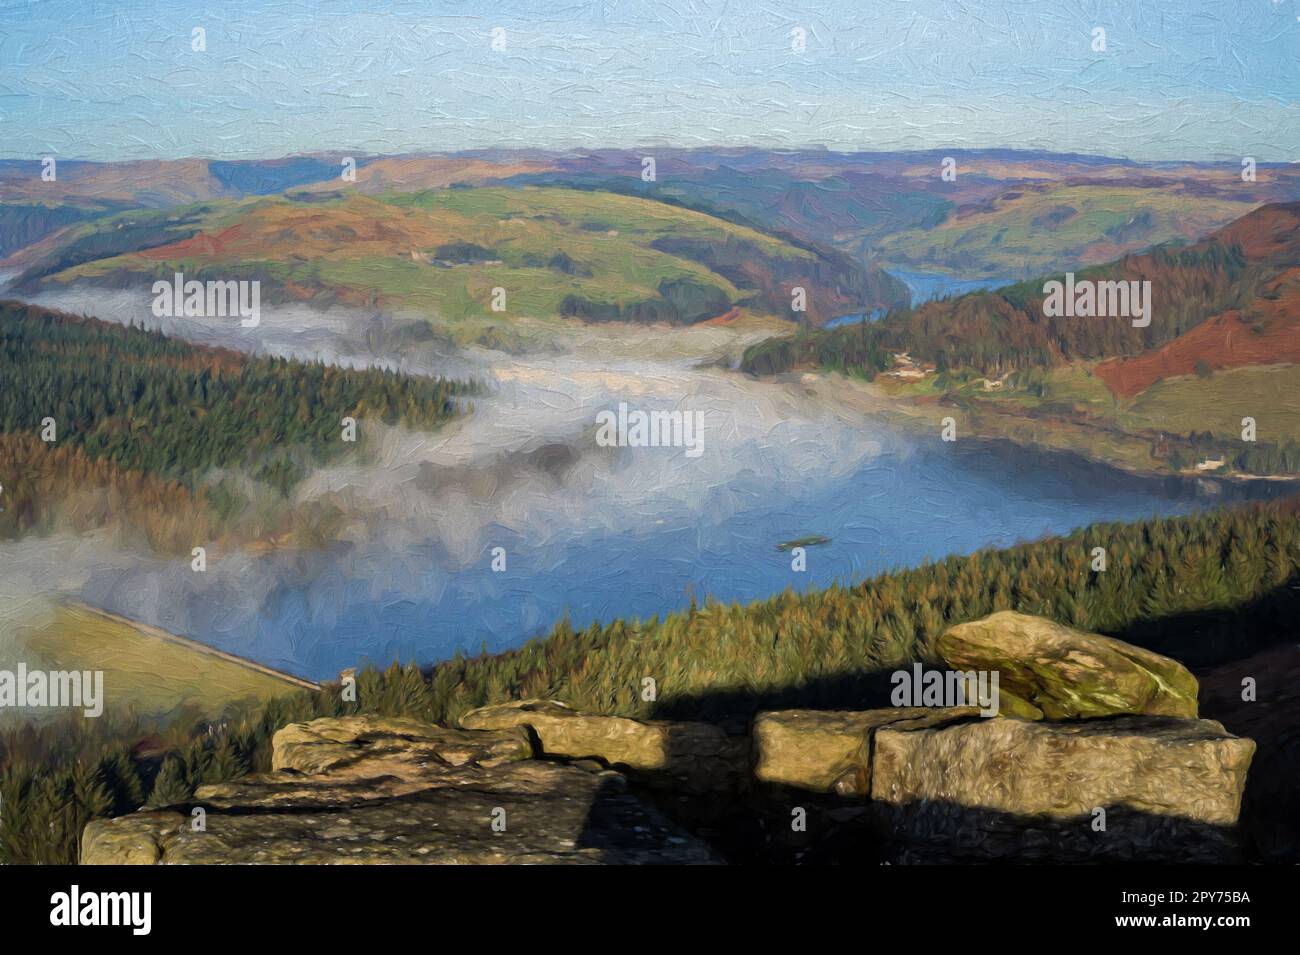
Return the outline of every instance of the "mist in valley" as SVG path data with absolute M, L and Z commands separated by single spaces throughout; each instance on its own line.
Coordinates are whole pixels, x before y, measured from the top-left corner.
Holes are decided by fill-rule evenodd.
M 189 340 L 271 355 L 479 380 L 487 393 L 473 399 L 473 412 L 432 434 L 362 422 L 359 445 L 311 472 L 291 493 L 295 508 L 330 504 L 343 514 L 331 540 L 320 547 L 213 551 L 205 573 L 191 571 L 189 559 L 167 559 L 124 544 L 119 533 L 31 538 L 0 545 L 3 596 L 67 595 L 286 669 L 329 675 L 320 661 L 355 660 L 361 651 L 379 662 L 450 653 L 445 630 L 434 647 L 420 643 L 421 609 L 444 604 L 478 614 L 456 646 L 477 649 L 486 632 L 498 648 L 548 628 L 567 603 L 536 593 L 533 581 L 560 573 L 584 541 L 624 541 L 630 549 L 685 533 L 701 551 L 734 547 L 727 525 L 748 512 L 840 482 L 883 453 L 908 454 L 907 442 L 853 409 L 811 399 L 798 387 L 755 381 L 722 368 L 745 339 L 724 329 L 594 328 L 537 353 L 513 355 L 473 348 L 459 350 L 402 333 L 420 317 L 338 307 L 264 306 L 260 327 L 241 328 L 237 319 L 155 318 L 147 291 L 73 287 L 42 292 L 28 299 L 39 305 L 164 331 Z M 600 447 L 596 440 L 596 415 L 623 402 L 635 409 L 703 415 L 702 455 L 691 458 L 683 448 Z M 356 647 L 358 607 L 374 608 L 392 633 L 367 633 L 364 647 Z M 495 547 L 505 548 L 508 572 L 494 574 L 489 565 Z M 594 579 L 592 589 L 636 583 Z

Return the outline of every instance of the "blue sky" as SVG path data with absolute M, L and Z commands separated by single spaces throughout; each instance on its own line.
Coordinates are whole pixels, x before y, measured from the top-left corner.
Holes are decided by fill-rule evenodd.
M 348 0 L 261 0 L 257 2 L 0 0 L 0 156 L 85 158 L 268 157 L 318 150 L 381 153 L 517 146 L 550 148 L 658 145 L 824 145 L 838 149 L 967 148 L 1003 145 L 1146 158 L 1300 160 L 1300 1 L 1291 0 L 835 0 L 772 2 L 583 0 L 371 2 Z M 791 50 L 791 30 L 806 30 L 806 53 Z M 206 30 L 206 52 L 191 50 L 192 28 Z M 1106 52 L 1091 50 L 1093 28 L 1106 29 Z M 492 29 L 505 29 L 506 51 L 491 50 Z

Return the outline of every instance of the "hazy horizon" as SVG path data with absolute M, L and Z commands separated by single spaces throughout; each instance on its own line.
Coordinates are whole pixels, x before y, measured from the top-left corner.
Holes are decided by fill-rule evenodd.
M 899 0 L 794 2 L 777 9 L 754 4 L 684 2 L 675 8 L 638 0 L 622 3 L 512 0 L 448 2 L 436 9 L 408 0 L 376 6 L 355 0 L 281 0 L 248 4 L 244 10 L 206 10 L 201 0 L 181 0 L 161 11 L 140 0 L 105 6 L 81 0 L 2 4 L 0 119 L 10 155 L 118 161 L 201 157 L 223 161 L 321 152 L 378 155 L 525 147 L 550 150 L 657 147 L 831 148 L 841 152 L 1002 148 L 1129 157 L 1138 162 L 1255 160 L 1285 163 L 1300 153 L 1300 0 L 1273 0 L 1227 10 L 1214 0 L 1170 0 L 1150 10 L 1114 0 L 991 0 L 974 8 L 955 0 L 918 6 Z M 195 50 L 194 29 L 203 29 L 203 50 Z
M 656 150 L 678 153 L 731 154 L 769 153 L 775 155 L 824 154 L 838 158 L 899 157 L 997 155 L 1028 159 L 1037 158 L 1095 164 L 1118 163 L 1154 167 L 1238 165 L 1241 157 L 1233 156 L 1215 159 L 1180 158 L 1164 159 L 1142 159 L 1124 155 L 1003 145 L 940 148 L 857 149 L 813 143 L 773 146 L 759 143 L 723 144 L 702 143 L 688 144 L 646 141 L 634 145 L 618 146 L 599 144 L 566 148 L 551 148 L 518 144 L 498 144 L 451 150 L 419 149 L 371 153 L 338 149 L 277 152 L 235 157 L 198 153 L 168 157 L 141 157 L 121 159 L 107 159 L 86 155 L 58 155 L 59 163 L 104 165 L 151 162 L 176 162 L 267 163 L 316 158 L 334 158 L 348 155 L 359 160 L 479 157 L 512 154 L 561 158 L 618 153 L 648 154 Z M 49 153 L 37 155 L 0 154 L 0 164 L 40 163 Z M 1256 166 L 1280 168 L 1300 164 L 1300 159 L 1266 160 L 1256 157 Z

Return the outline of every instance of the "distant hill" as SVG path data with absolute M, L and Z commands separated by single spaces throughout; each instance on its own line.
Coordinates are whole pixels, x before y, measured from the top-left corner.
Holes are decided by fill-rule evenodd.
M 1227 314 L 1259 325 L 1261 335 L 1285 335 L 1295 313 L 1286 302 L 1294 287 L 1293 271 L 1300 262 L 1300 203 L 1266 206 L 1189 246 L 1167 245 L 1074 273 L 1077 280 L 1151 282 L 1151 325 L 1139 328 L 1123 318 L 1085 318 L 1045 314 L 1045 283 L 1065 277 L 1057 275 L 896 311 L 877 323 L 827 330 L 755 346 L 746 357 L 745 368 L 760 373 L 783 370 L 802 364 L 864 370 L 870 375 L 887 367 L 889 352 L 906 352 L 943 370 L 970 368 L 991 376 L 1011 370 L 1059 365 L 1073 361 L 1137 357 L 1175 342 L 1213 317 Z M 1257 349 L 1241 348 L 1229 362 L 1243 363 L 1253 355 L 1267 360 Z M 1188 373 L 1199 355 L 1195 348 L 1187 348 Z
M 298 156 L 263 160 L 210 160 L 201 158 L 169 160 L 142 160 L 104 163 L 57 158 L 50 177 L 42 160 L 0 160 L 0 193 L 8 201 L 60 203 L 98 201 L 147 208 L 159 208 L 209 200 L 279 193 L 293 187 L 340 177 L 343 156 L 330 154 Z M 355 163 L 360 173 L 375 157 L 355 156 Z
M 568 317 L 586 321 L 690 324 L 728 316 L 739 310 L 819 323 L 847 312 L 891 305 L 907 300 L 903 284 L 840 253 L 803 245 L 675 205 L 625 195 L 568 189 L 481 187 L 363 195 L 347 189 L 298 191 L 275 197 L 215 201 L 164 210 L 121 213 L 73 226 L 9 259 L 22 289 L 76 281 L 134 288 L 183 270 L 189 278 L 260 279 L 263 299 L 403 307 L 426 312 L 441 326 L 470 320 Z M 793 289 L 806 290 L 806 312 L 792 311 Z M 493 309 L 496 288 L 505 289 L 504 309 Z
M 130 208 L 129 204 L 111 201 L 91 200 L 79 200 L 60 202 L 35 200 L 27 202 L 0 202 L 0 258 L 39 241 L 65 227 L 83 221 L 100 217 L 112 212 Z
M 198 202 L 277 193 L 309 183 L 340 177 L 341 158 L 330 156 L 301 156 L 271 160 L 224 161 L 193 159 L 104 163 L 57 159 L 49 179 L 42 161 L 0 160 L 0 259 L 73 223 L 131 209 L 164 209 Z M 358 176 L 363 175 L 370 157 L 356 157 Z
M 984 275 L 1020 277 L 1095 264 L 1176 239 L 1192 241 L 1248 212 L 1257 205 L 1250 193 L 1234 192 L 1228 176 L 1203 178 L 1201 191 L 1156 176 L 1147 181 L 1122 179 L 1030 182 L 1008 187 L 988 199 L 953 208 L 943 221 L 932 227 L 914 227 L 884 236 L 874 244 L 874 255 L 892 265 L 918 270 L 939 269 L 974 278 Z
M 1238 163 L 1140 163 L 1117 158 L 1007 149 L 883 152 L 645 147 L 564 151 L 500 149 L 390 156 L 355 156 L 355 179 L 342 178 L 344 154 L 320 154 L 265 160 L 224 161 L 201 159 L 107 163 L 60 160 L 56 181 L 43 181 L 37 160 L 0 160 L 0 257 L 97 212 L 150 209 L 300 191 L 372 195 L 491 184 L 554 186 L 627 194 L 677 204 L 825 250 L 834 249 L 874 265 L 974 278 L 1027 278 L 1040 273 L 1095 264 L 1172 239 L 1194 240 L 1261 204 L 1300 200 L 1300 165 L 1260 164 L 1254 181 L 1243 181 Z M 655 176 L 643 179 L 646 158 L 656 160 Z M 944 159 L 953 159 L 955 178 L 941 175 Z
M 1192 328 L 1162 346 L 1135 357 L 1118 358 L 1099 364 L 1095 371 L 1117 396 L 1136 396 L 1162 379 L 1252 365 L 1300 363 L 1300 203 L 1265 207 L 1213 235 L 1211 241 L 1241 249 L 1248 262 L 1257 263 L 1266 273 L 1256 285 L 1253 297 Z
M 851 253 L 881 267 L 940 272 L 965 278 L 1027 278 L 1046 272 L 1101 263 L 1172 239 L 1194 240 L 1264 203 L 1300 199 L 1300 167 L 1283 164 L 1259 166 L 1255 181 L 1244 182 L 1238 163 L 1139 163 L 1122 159 L 1006 149 L 851 153 L 822 150 L 647 150 L 602 150 L 545 157 L 552 168 L 513 177 L 511 184 L 562 184 L 652 196 Z M 656 179 L 643 182 L 640 163 L 646 155 L 657 160 Z M 953 177 L 943 178 L 944 159 L 954 160 Z
M 1280 395 L 1292 394 L 1300 378 L 1300 203 L 1265 205 L 1192 245 L 1168 245 L 1076 273 L 1076 280 L 1151 282 L 1151 325 L 1137 329 L 1128 318 L 1047 316 L 1043 286 L 1060 275 L 895 311 L 876 323 L 809 331 L 765 341 L 747 350 L 740 365 L 749 373 L 768 374 L 799 368 L 821 368 L 874 379 L 895 398 L 906 418 L 930 428 L 941 413 L 954 418 L 961 432 L 1081 453 L 1131 470 L 1283 476 L 1300 473 L 1300 418 Z M 1246 418 L 1255 422 L 1256 434 L 1243 433 Z
M 443 156 L 401 156 L 376 159 L 357 169 L 355 183 L 347 183 L 349 188 L 367 195 L 378 195 L 388 192 L 417 192 L 456 185 L 477 185 L 504 180 L 514 176 L 538 173 L 552 168 L 548 161 L 524 158 L 495 161 L 471 157 Z M 345 187 L 336 167 L 330 177 L 305 188 L 313 191 L 332 191 Z

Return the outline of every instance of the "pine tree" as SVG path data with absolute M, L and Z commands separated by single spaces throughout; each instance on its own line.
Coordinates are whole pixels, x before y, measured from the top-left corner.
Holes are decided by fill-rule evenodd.
M 150 808 L 157 808 L 189 802 L 193 794 L 193 787 L 189 780 L 185 764 L 177 756 L 170 756 L 165 759 L 153 785 L 148 802 Z

